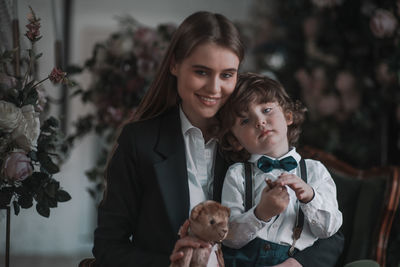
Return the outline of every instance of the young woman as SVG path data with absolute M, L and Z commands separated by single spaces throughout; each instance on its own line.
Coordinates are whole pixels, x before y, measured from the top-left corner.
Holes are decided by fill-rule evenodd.
M 117 141 L 116 147 L 107 169 L 107 184 L 104 198 L 98 210 L 98 226 L 95 231 L 93 252 L 99 266 L 167 266 L 171 260 L 175 260 L 183 255 L 178 250 L 184 246 L 197 246 L 201 243 L 187 237 L 179 240 L 177 234 L 180 227 L 188 217 L 190 209 L 198 203 L 207 199 L 220 200 L 223 181 L 228 165 L 217 152 L 214 116 L 233 91 L 236 83 L 238 69 L 245 53 L 237 30 L 231 21 L 221 15 L 207 12 L 197 12 L 186 18 L 176 31 L 154 81 L 137 110 L 135 122 L 125 125 Z M 313 266 L 330 266 L 334 264 L 341 251 L 343 241 L 340 236 L 329 240 L 325 240 L 304 251 L 294 262 L 297 266 L 309 264 Z

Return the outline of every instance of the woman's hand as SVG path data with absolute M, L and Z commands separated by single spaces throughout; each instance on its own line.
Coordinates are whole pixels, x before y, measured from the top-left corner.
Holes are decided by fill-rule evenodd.
M 191 236 L 188 236 L 187 234 L 190 223 L 187 219 L 182 226 L 180 228 L 178 234 L 180 238 L 176 243 L 171 255 L 170 256 L 170 262 L 174 262 L 184 257 L 184 253 L 182 250 L 183 248 L 188 247 L 195 248 L 202 247 L 206 248 L 211 246 L 210 244 L 199 239 Z

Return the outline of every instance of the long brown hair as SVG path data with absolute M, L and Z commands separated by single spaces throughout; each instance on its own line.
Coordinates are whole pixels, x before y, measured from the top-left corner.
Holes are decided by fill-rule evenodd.
M 209 42 L 231 49 L 238 57 L 241 62 L 244 56 L 244 48 L 238 31 L 232 22 L 223 15 L 204 11 L 200 11 L 192 14 L 184 20 L 175 32 L 162 62 L 153 81 L 138 107 L 133 120 L 142 120 L 154 117 L 162 113 L 170 107 L 175 105 L 179 102 L 179 97 L 177 91 L 176 77 L 170 73 L 170 66 L 173 59 L 177 64 L 187 58 L 196 46 Z
M 189 56 L 196 46 L 209 42 L 225 47 L 233 51 L 238 56 L 240 63 L 244 56 L 244 47 L 237 29 L 231 21 L 221 14 L 200 11 L 192 14 L 184 20 L 175 32 L 161 64 L 153 81 L 138 107 L 133 117 L 122 123 L 115 136 L 119 136 L 124 125 L 128 122 L 148 119 L 156 116 L 162 113 L 179 102 L 179 97 L 177 91 L 176 77 L 170 73 L 170 66 L 173 59 L 177 64 Z M 105 181 L 107 181 L 107 171 L 111 158 L 119 144 L 116 141 L 107 159 L 105 177 Z M 107 183 L 105 183 L 104 200 L 107 195 Z

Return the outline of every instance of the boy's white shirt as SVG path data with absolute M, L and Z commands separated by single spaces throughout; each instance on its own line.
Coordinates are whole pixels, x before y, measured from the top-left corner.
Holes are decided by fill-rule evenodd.
M 265 179 L 268 178 L 273 181 L 277 179 L 279 175 L 286 171 L 281 169 L 273 169 L 271 172 L 265 173 L 256 166 L 256 162 L 263 155 L 252 155 L 248 162 L 253 163 L 253 208 L 246 212 L 244 207 L 245 199 L 245 176 L 243 163 L 237 163 L 233 165 L 228 169 L 224 182 L 222 193 L 222 204 L 230 208 L 231 213 L 228 238 L 223 243 L 228 246 L 234 248 L 240 248 L 248 243 L 257 237 L 279 244 L 292 245 L 293 240 L 292 235 L 296 217 L 296 209 L 299 205 L 303 212 L 305 218 L 303 230 L 300 238 L 296 243 L 295 247 L 300 250 L 310 246 L 319 238 L 326 238 L 336 233 L 342 224 L 342 215 L 338 208 L 336 193 L 336 186 L 329 172 L 321 162 L 309 159 L 306 160 L 307 176 L 307 183 L 314 189 L 315 195 L 310 202 L 305 204 L 298 201 L 293 190 L 287 187 L 290 198 L 290 201 L 286 210 L 278 216 L 273 217 L 267 222 L 258 219 L 254 214 L 254 209 L 260 200 L 262 191 L 266 185 Z M 288 153 L 278 159 L 289 156 L 293 156 L 299 164 L 301 157 L 293 147 Z M 300 172 L 300 166 L 288 172 L 301 177 Z

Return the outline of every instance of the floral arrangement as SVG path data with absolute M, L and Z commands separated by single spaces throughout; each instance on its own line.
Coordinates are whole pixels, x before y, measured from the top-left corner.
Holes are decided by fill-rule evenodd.
M 63 142 L 62 135 L 58 128 L 58 121 L 52 116 L 41 123 L 39 117 L 43 116 L 47 103 L 45 92 L 42 83 L 47 80 L 56 83 L 71 84 L 67 78 L 66 73 L 55 67 L 48 76 L 40 81 L 35 81 L 31 76 L 36 60 L 40 58 L 42 54 L 34 54 L 34 44 L 41 39 L 40 32 L 40 20 L 31 9 L 28 18 L 27 31 L 25 35 L 31 43 L 31 48 L 27 49 L 28 55 L 24 62 L 27 63 L 25 75 L 21 77 L 13 77 L 8 70 L 16 50 L 0 52 L 0 179 L 0 207 L 4 208 L 12 203 L 17 216 L 22 208 L 27 209 L 32 207 L 35 199 L 37 212 L 44 217 L 49 217 L 51 208 L 56 208 L 59 202 L 64 202 L 71 199 L 70 195 L 60 187 L 60 183 L 52 177 L 59 172 L 59 166 L 62 150 L 67 144 Z
M 262 3 L 257 2 L 257 16 L 267 17 L 264 21 L 264 30 L 268 24 L 269 33 L 256 32 L 256 36 L 262 36 L 252 50 L 257 60 L 257 68 L 259 72 L 268 71 L 273 72 L 294 97 L 301 99 L 308 108 L 308 115 L 299 145 L 309 145 L 321 148 L 334 154 L 340 158 L 362 168 L 381 165 L 400 164 L 398 157 L 400 147 L 400 1 L 387 1 L 369 0 L 365 1 L 335 0 L 277 1 L 275 12 L 263 12 Z M 282 21 L 282 17 L 292 18 Z
M 136 108 L 147 89 L 163 57 L 175 27 L 171 24 L 163 24 L 153 28 L 142 25 L 130 16 L 119 17 L 119 30 L 111 34 L 108 39 L 95 45 L 93 50 L 92 57 L 87 60 L 83 67 L 71 66 L 68 70 L 69 74 L 78 73 L 87 70 L 91 75 L 91 82 L 88 88 L 79 87 L 73 94 L 80 97 L 83 103 L 91 103 L 94 107 L 94 112 L 81 117 L 75 122 L 76 132 L 67 139 L 73 143 L 75 139 L 81 137 L 94 130 L 102 140 L 101 151 L 94 167 L 86 171 L 86 175 L 94 184 L 94 188 L 88 188 L 89 193 L 94 197 L 103 190 L 104 184 L 103 176 L 108 154 L 118 128 L 123 122 L 132 118 Z

